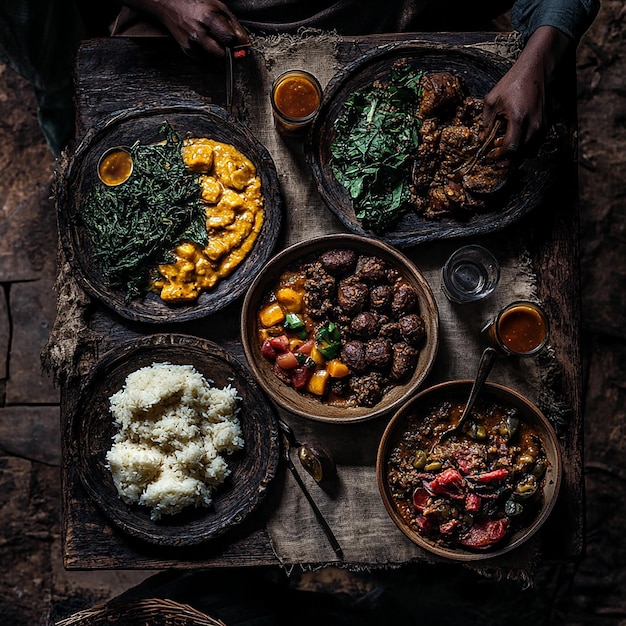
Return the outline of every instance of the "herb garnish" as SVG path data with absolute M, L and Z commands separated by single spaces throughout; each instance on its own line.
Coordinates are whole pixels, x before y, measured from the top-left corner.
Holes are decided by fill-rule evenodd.
M 411 193 L 409 185 L 413 156 L 418 146 L 420 121 L 417 114 L 421 92 L 420 82 L 423 72 L 414 70 L 405 62 L 400 61 L 392 66 L 389 82 L 378 83 L 355 92 L 346 99 L 344 112 L 335 121 L 336 140 L 330 145 L 332 170 L 337 179 L 348 191 L 352 199 L 356 215 L 364 227 L 380 233 L 394 226 L 410 206 Z
M 151 272 L 158 264 L 174 262 L 173 249 L 182 241 L 192 241 L 205 248 L 208 240 L 205 209 L 200 196 L 201 190 L 198 175 L 188 171 L 182 158 L 180 139 L 167 122 L 158 131 L 166 136 L 163 144 L 142 145 L 136 142 L 129 151 L 133 159 L 133 172 L 126 182 L 116 187 L 94 185 L 82 209 L 82 218 L 87 229 L 93 251 L 93 259 L 109 285 L 124 290 L 127 301 L 146 290 Z

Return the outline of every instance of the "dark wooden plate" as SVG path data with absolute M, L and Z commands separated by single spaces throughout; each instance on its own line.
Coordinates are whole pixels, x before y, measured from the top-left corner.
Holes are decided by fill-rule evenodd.
M 374 239 L 351 234 L 338 234 L 320 237 L 295 244 L 277 254 L 256 278 L 244 299 L 241 320 L 241 338 L 247 362 L 257 381 L 273 401 L 286 410 L 311 420 L 332 423 L 358 423 L 390 413 L 403 404 L 422 384 L 432 369 L 439 345 L 439 317 L 437 304 L 430 287 L 419 269 L 402 253 L 385 243 Z M 291 265 L 317 257 L 323 252 L 332 249 L 349 249 L 361 254 L 377 256 L 399 271 L 418 294 L 419 309 L 426 326 L 426 340 L 420 351 L 415 371 L 408 380 L 395 386 L 373 407 L 362 406 L 358 407 L 332 406 L 309 394 L 302 393 L 278 379 L 267 359 L 261 355 L 258 337 L 258 311 L 265 295 L 282 273 Z
M 61 184 L 57 185 L 60 237 L 65 254 L 81 286 L 90 294 L 127 319 L 151 323 L 181 322 L 206 316 L 228 305 L 243 294 L 259 269 L 271 255 L 280 230 L 282 203 L 275 166 L 269 154 L 248 129 L 233 118 L 222 108 L 212 105 L 200 108 L 181 105 L 164 107 L 143 107 L 120 112 L 89 131 L 71 156 L 63 174 Z M 159 130 L 165 120 L 183 137 L 188 133 L 198 137 L 206 137 L 233 145 L 252 161 L 261 180 L 265 217 L 262 229 L 251 251 L 238 268 L 229 276 L 219 281 L 213 289 L 203 292 L 196 302 L 176 305 L 168 304 L 153 292 L 126 303 L 124 293 L 108 286 L 93 259 L 93 251 L 80 216 L 82 202 L 94 184 L 99 184 L 96 168 L 98 160 L 105 150 L 114 146 L 129 146 L 138 141 L 145 145 L 163 140 Z
M 406 59 L 412 67 L 428 72 L 450 70 L 462 77 L 470 94 L 482 98 L 510 68 L 510 64 L 500 57 L 480 50 L 420 44 L 413 42 L 400 42 L 374 49 L 340 70 L 328 83 L 319 113 L 314 121 L 306 140 L 306 153 L 319 193 L 328 207 L 349 230 L 357 234 L 376 237 L 396 247 L 407 247 L 431 240 L 486 234 L 506 227 L 538 205 L 549 182 L 554 165 L 556 148 L 554 140 L 547 139 L 536 153 L 525 156 L 516 166 L 510 182 L 502 193 L 501 208 L 488 212 L 478 213 L 463 221 L 449 217 L 438 219 L 425 219 L 412 212 L 407 213 L 392 230 L 377 234 L 364 229 L 357 218 L 348 192 L 336 179 L 329 164 L 331 159 L 330 148 L 336 137 L 334 124 L 342 112 L 345 100 L 354 92 L 372 84 L 377 80 L 388 81 L 392 65 L 400 59 Z
M 239 524 L 255 510 L 264 499 L 269 484 L 275 475 L 279 458 L 279 438 L 276 419 L 272 409 L 246 368 L 227 352 L 212 342 L 187 335 L 154 334 L 126 343 L 108 353 L 92 368 L 83 385 L 76 409 L 70 417 L 72 437 L 71 453 L 84 487 L 110 521 L 127 534 L 152 544 L 167 546 L 180 546 L 197 544 L 217 537 Z M 189 508 L 176 515 L 164 516 L 158 521 L 151 521 L 148 507 L 126 505 L 119 497 L 106 463 L 106 454 L 111 446 L 111 438 L 116 432 L 109 406 L 109 397 L 122 388 L 128 374 L 153 363 L 167 361 L 174 364 L 190 364 L 216 386 L 233 385 L 241 398 L 239 415 L 245 443 L 244 450 L 225 457 L 232 473 L 216 491 L 211 507 Z
M 486 396 L 504 406 L 518 409 L 521 420 L 531 425 L 540 436 L 548 462 L 543 490 L 543 498 L 541 507 L 536 516 L 528 525 L 512 534 L 507 541 L 489 550 L 481 552 L 445 546 L 434 542 L 405 521 L 396 508 L 386 477 L 388 457 L 406 428 L 406 420 L 411 414 L 425 410 L 434 402 L 459 399 L 466 399 L 469 395 L 473 380 L 458 380 L 441 383 L 424 390 L 415 396 L 400 409 L 396 413 L 389 422 L 384 432 L 379 445 L 376 468 L 378 487 L 385 507 L 392 520 L 409 539 L 422 548 L 439 556 L 458 561 L 476 561 L 494 558 L 515 549 L 525 542 L 539 530 L 551 513 L 558 497 L 562 474 L 562 463 L 560 447 L 554 429 L 545 415 L 529 400 L 511 388 L 494 383 L 486 383 L 480 397 Z

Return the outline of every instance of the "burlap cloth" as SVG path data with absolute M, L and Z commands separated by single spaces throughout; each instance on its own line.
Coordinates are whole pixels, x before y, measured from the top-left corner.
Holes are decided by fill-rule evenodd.
M 339 67 L 336 58 L 337 37 L 330 33 L 304 32 L 299 36 L 255 37 L 253 51 L 243 64 L 235 64 L 235 82 L 240 120 L 249 126 L 274 158 L 285 206 L 281 246 L 344 229 L 325 206 L 316 189 L 304 157 L 302 140 L 283 137 L 275 128 L 268 96 L 272 80 L 285 69 L 305 68 L 316 75 L 324 87 Z M 398 530 L 385 511 L 378 492 L 375 473 L 375 461 L 378 442 L 387 422 L 385 418 L 354 425 L 332 425 L 312 422 L 280 412 L 300 440 L 319 439 L 330 448 L 338 464 L 338 482 L 325 492 L 303 469 L 299 472 L 339 541 L 345 556 L 344 566 L 355 570 L 398 566 L 407 562 L 431 559 Z M 453 305 L 442 295 L 440 271 L 445 259 L 461 243 L 453 241 L 436 242 L 405 251 L 424 274 L 433 291 L 439 308 L 441 337 L 437 360 L 425 386 L 446 380 L 473 377 L 483 348 L 478 331 L 504 305 L 516 299 L 536 299 L 535 278 L 522 239 L 510 228 L 505 234 L 497 234 L 478 242 L 487 245 L 501 262 L 501 280 L 494 294 L 477 304 Z M 265 505 L 267 527 L 276 556 L 285 567 L 317 567 L 338 561 L 294 478 L 285 471 L 279 475 Z M 55 373 L 80 370 L 80 351 L 97 339 L 89 331 L 83 318 L 88 302 L 76 284 L 61 254 L 59 277 L 59 311 L 44 357 L 45 364 Z M 538 404 L 556 424 L 562 417 L 560 398 L 553 397 L 546 381 L 555 366 L 549 347 L 540 360 L 533 358 L 499 360 L 489 379 L 508 385 Z M 527 580 L 537 553 L 537 545 L 535 541 L 481 569 Z M 519 38 L 510 36 L 482 47 L 512 58 L 519 49 Z
M 414 560 L 423 560 L 428 556 L 404 536 L 389 518 L 380 499 L 375 476 L 375 459 L 378 443 L 387 419 L 355 425 L 332 425 L 316 423 L 282 413 L 301 440 L 319 439 L 332 450 L 338 465 L 338 481 L 325 492 L 301 467 L 299 472 L 330 525 L 344 552 L 346 565 L 353 569 L 394 566 Z M 304 49 L 300 39 L 287 36 L 259 38 L 255 40 L 255 52 L 247 62 L 254 66 L 236 77 L 235 84 L 244 103 L 252 101 L 250 94 L 259 94 L 252 107 L 244 107 L 240 115 L 270 152 L 276 164 L 286 208 L 283 246 L 343 229 L 321 200 L 304 159 L 302 142 L 282 136 L 275 128 L 268 96 L 272 80 L 286 69 L 305 68 L 315 74 L 324 87 L 339 68 L 334 54 L 335 40 L 331 34 L 303 33 L 308 42 Z M 509 234 L 484 240 L 501 262 L 501 281 L 493 295 L 478 304 L 452 305 L 441 292 L 441 266 L 460 242 L 442 242 L 420 246 L 405 252 L 423 272 L 433 291 L 439 307 L 441 338 L 436 365 L 426 384 L 459 378 L 471 378 L 475 373 L 483 346 L 478 331 L 504 305 L 516 299 L 536 299 L 535 278 L 523 244 Z M 306 566 L 336 562 L 336 557 L 293 477 L 287 472 L 279 477 L 285 488 L 275 489 L 266 506 L 268 528 L 274 550 L 281 563 Z M 550 367 L 550 358 L 544 355 L 543 365 L 534 358 L 500 361 L 495 367 L 490 380 L 507 384 L 537 403 L 558 412 L 558 404 L 541 382 Z M 526 576 L 536 551 L 531 547 L 497 563 L 512 576 Z M 512 36 L 485 47 L 494 52 L 513 57 L 518 49 L 518 37 Z

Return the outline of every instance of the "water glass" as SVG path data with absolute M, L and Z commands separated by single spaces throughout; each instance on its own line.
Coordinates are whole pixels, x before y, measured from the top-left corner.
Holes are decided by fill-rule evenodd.
M 500 268 L 497 260 L 490 251 L 480 245 L 470 244 L 457 249 L 448 259 L 442 268 L 442 290 L 450 301 L 461 304 L 477 301 L 486 297 L 492 293 L 498 284 L 500 276 Z

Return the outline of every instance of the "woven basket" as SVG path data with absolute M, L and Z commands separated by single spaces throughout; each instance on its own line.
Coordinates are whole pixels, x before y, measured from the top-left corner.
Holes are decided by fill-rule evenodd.
M 56 626 L 170 626 L 226 626 L 222 621 L 212 618 L 196 610 L 190 606 L 165 599 L 142 599 L 144 600 L 113 601 L 81 611 L 56 623 Z

